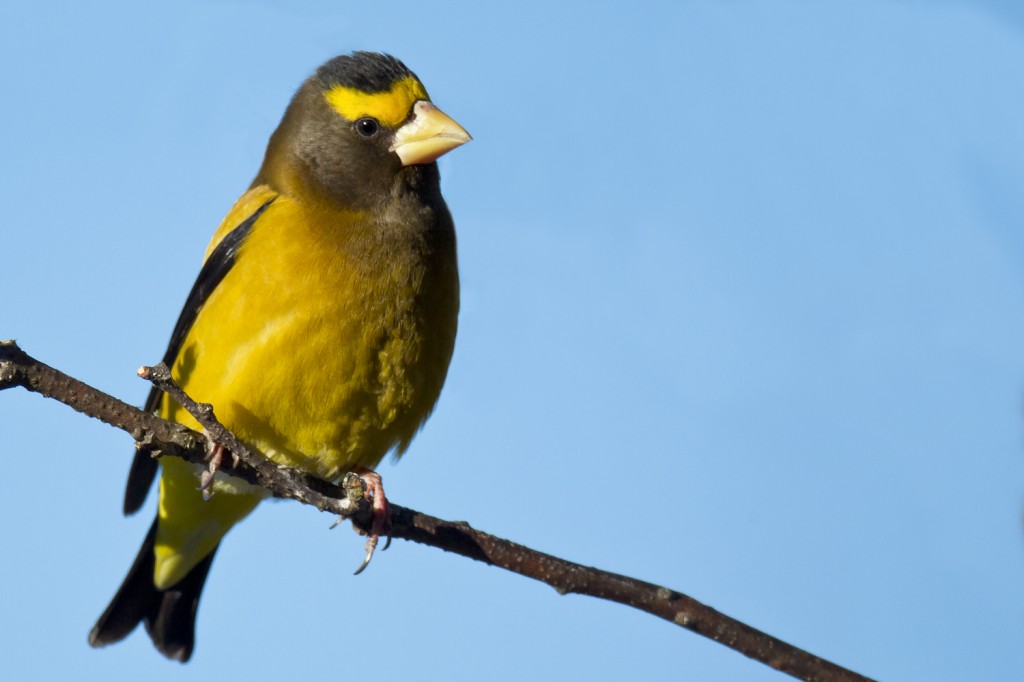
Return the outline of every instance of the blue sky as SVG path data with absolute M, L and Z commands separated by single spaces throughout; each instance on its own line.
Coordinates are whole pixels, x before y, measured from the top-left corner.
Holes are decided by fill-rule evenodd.
M 322 60 L 355 49 L 388 50 L 420 74 L 435 101 L 476 137 L 442 161 L 444 191 L 459 228 L 463 305 L 453 369 L 435 414 L 399 466 L 380 466 L 392 499 L 578 561 L 670 586 L 768 632 L 871 676 L 905 680 L 1010 679 L 1024 671 L 1024 192 L 1024 13 L 1011 2 L 728 2 L 464 4 L 198 3 L 143 9 L 138 4 L 10 3 L 0 28 L 0 183 L 4 296 L 0 330 L 38 358 L 137 404 L 147 391 L 133 370 L 159 358 L 214 227 L 257 170 L 269 135 L 295 88 Z M 119 499 L 132 448 L 128 436 L 33 395 L 0 393 L 0 447 L 9 482 L 0 498 L 0 650 L 9 679 L 150 679 L 363 675 L 383 680 L 628 679 L 774 680 L 782 676 L 700 637 L 624 607 L 573 596 L 434 550 L 397 542 L 357 578 L 362 540 L 309 508 L 267 503 L 223 543 L 200 608 L 196 657 L 186 668 L 162 660 L 142 633 L 103 651 L 88 649 L 85 635 L 126 572 L 153 512 L 122 519 Z

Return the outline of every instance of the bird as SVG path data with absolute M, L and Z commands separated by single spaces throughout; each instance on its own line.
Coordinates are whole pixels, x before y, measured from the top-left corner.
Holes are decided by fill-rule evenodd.
M 177 383 L 195 400 L 212 404 L 220 421 L 248 447 L 275 462 L 332 482 L 353 471 L 365 478 L 375 514 L 371 542 L 386 528 L 386 496 L 374 468 L 389 451 L 400 457 L 432 411 L 442 390 L 454 348 L 459 312 L 459 280 L 453 219 L 441 194 L 437 158 L 472 139 L 465 129 L 434 105 L 420 79 L 397 58 L 383 53 L 358 51 L 328 60 L 300 85 L 270 138 L 258 174 L 215 231 L 196 280 L 174 327 L 164 359 Z M 156 649 L 170 659 L 185 662 L 193 655 L 198 602 L 217 548 L 227 532 L 268 496 L 266 491 L 233 477 L 171 457 L 157 459 L 145 446 L 136 449 L 129 473 L 123 506 L 126 516 L 140 510 L 159 472 L 157 514 L 125 579 L 88 636 L 94 648 L 121 641 L 142 622 Z M 144 409 L 194 429 L 202 428 L 175 402 L 153 388 Z

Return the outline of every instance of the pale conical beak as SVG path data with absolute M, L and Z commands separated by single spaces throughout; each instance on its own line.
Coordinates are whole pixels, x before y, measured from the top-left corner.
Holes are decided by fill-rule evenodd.
M 420 100 L 414 106 L 412 119 L 396 131 L 393 144 L 391 148 L 399 157 L 403 166 L 430 163 L 446 153 L 472 139 L 465 129 L 428 101 Z

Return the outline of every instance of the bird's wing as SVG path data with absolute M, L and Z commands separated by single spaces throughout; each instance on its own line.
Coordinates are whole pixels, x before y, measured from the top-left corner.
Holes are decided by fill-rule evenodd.
M 238 200 L 221 225 L 210 244 L 203 266 L 189 294 L 172 333 L 163 361 L 168 367 L 172 367 L 183 342 L 203 305 L 234 264 L 240 247 L 260 216 L 278 195 L 265 186 L 259 186 L 251 189 Z M 144 502 L 157 472 L 158 463 L 150 448 L 142 446 L 137 448 L 131 466 L 126 487 L 123 507 L 124 515 L 130 515 L 139 510 Z M 149 393 L 144 408 L 148 412 L 157 412 L 164 394 L 155 387 Z

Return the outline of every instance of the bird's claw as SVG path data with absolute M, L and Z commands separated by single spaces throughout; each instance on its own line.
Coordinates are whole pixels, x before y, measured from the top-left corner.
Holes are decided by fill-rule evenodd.
M 353 575 L 358 575 L 364 571 L 369 564 L 371 560 L 377 545 L 379 537 L 378 535 L 371 535 L 368 539 L 365 545 L 365 549 L 366 553 L 362 563 L 356 570 Z
M 200 477 L 200 484 L 199 489 L 202 493 L 203 498 L 206 502 L 212 497 L 214 477 L 223 462 L 223 457 L 226 450 L 224 446 L 218 443 L 213 443 L 208 456 L 209 463 L 206 470 L 203 471 Z M 231 456 L 235 459 L 235 454 Z
M 385 494 L 380 475 L 371 470 L 366 470 L 358 474 L 366 486 L 364 497 L 372 501 L 372 522 L 369 536 L 365 545 L 366 554 L 360 567 L 355 571 L 354 575 L 360 574 L 368 565 L 377 547 L 381 534 L 385 535 L 386 541 L 382 551 L 387 549 L 390 545 L 390 508 Z

